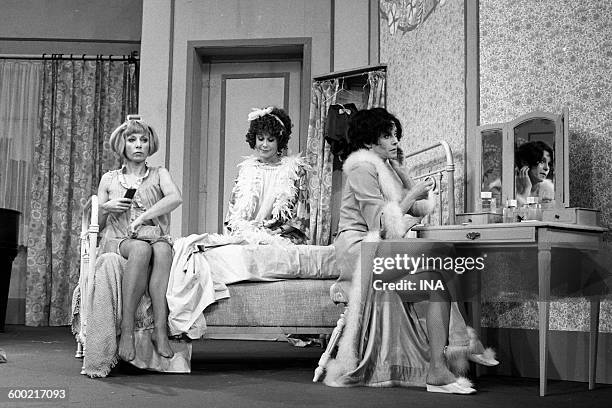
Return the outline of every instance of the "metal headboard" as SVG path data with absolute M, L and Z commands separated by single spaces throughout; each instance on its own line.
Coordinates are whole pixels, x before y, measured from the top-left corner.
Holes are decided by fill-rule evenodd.
M 442 219 L 443 213 L 441 187 L 442 175 L 445 171 L 447 174 L 447 188 L 448 200 L 449 222 L 450 226 L 455 224 L 455 206 L 454 183 L 454 173 L 455 167 L 451 149 L 447 142 L 443 141 L 440 141 L 430 146 L 404 155 L 406 159 L 412 157 L 441 146 L 444 149 L 446 157 L 446 164 L 445 168 L 434 171 L 414 177 L 415 179 L 419 179 L 431 176 L 439 175 L 438 188 L 440 189 L 439 200 L 439 223 L 442 224 Z

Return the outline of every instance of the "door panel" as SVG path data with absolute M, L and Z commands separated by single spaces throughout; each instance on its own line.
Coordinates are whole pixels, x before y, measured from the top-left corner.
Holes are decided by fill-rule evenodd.
M 301 61 L 284 61 L 282 62 L 251 62 L 210 64 L 210 77 L 202 82 L 209 85 L 208 92 L 203 92 L 208 102 L 201 105 L 208 107 L 208 112 L 203 112 L 202 161 L 206 164 L 202 166 L 200 197 L 200 211 L 199 230 L 207 232 L 222 232 L 222 223 L 227 210 L 228 202 L 237 172 L 237 164 L 252 152 L 245 138 L 248 127 L 247 114 L 255 107 L 279 106 L 287 110 L 294 124 L 292 136 L 289 143 L 289 149 L 293 152 L 297 152 L 299 147 L 300 93 Z

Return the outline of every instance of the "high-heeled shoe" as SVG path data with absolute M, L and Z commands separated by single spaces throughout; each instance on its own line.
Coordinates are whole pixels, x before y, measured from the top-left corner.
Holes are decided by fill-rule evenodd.
M 470 352 L 468 355 L 468 359 L 473 362 L 479 364 L 490 367 L 499 365 L 499 362 L 496 358 L 496 352 L 491 348 L 484 348 L 476 333 L 474 329 L 468 326 L 467 330 L 469 339 L 469 348 Z
M 499 365 L 499 361 L 495 359 L 496 355 L 494 350 L 490 348 L 486 348 L 483 353 L 475 354 L 469 354 L 468 357 L 469 360 L 475 363 L 490 367 Z
M 475 393 L 476 389 L 473 388 L 473 384 L 466 378 L 462 377 L 457 377 L 455 382 L 448 384 L 442 385 L 438 385 L 426 384 L 427 392 L 441 393 L 454 394 L 461 394 L 466 395 Z
M 450 346 L 445 347 L 444 353 L 450 370 L 457 375 L 464 375 L 469 369 L 469 361 L 482 365 L 490 367 L 499 365 L 499 361 L 497 360 L 495 351 L 491 348 L 484 348 L 474 329 L 468 326 L 467 330 L 469 341 L 469 345 L 465 346 Z

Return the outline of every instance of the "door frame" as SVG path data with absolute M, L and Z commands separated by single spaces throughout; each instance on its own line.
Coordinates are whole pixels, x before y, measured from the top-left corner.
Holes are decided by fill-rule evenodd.
M 220 157 L 225 157 L 225 128 L 223 125 L 226 121 L 226 88 L 228 79 L 242 79 L 265 78 L 282 78 L 284 81 L 284 106 L 281 107 L 287 112 L 289 112 L 289 92 L 290 94 L 289 72 L 271 73 L 228 74 L 221 74 L 221 108 L 219 122 L 220 120 Z M 219 171 L 219 183 L 218 208 L 221 215 L 217 221 L 217 227 L 220 234 L 223 230 L 223 213 L 225 194 L 224 184 L 225 172 L 225 166 L 221 165 Z M 300 142 L 305 141 L 308 137 L 300 132 Z M 304 100 L 300 100 L 300 111 L 302 102 Z M 301 129 L 302 119 L 299 125 Z M 300 143 L 300 151 L 302 147 Z M 301 119 L 301 111 L 300 116 Z
M 208 164 L 200 162 L 202 118 L 202 76 L 210 62 L 244 61 L 268 60 L 273 59 L 281 61 L 299 56 L 302 62 L 299 129 L 302 136 L 300 143 L 300 151 L 305 151 L 308 127 L 311 85 L 311 71 L 312 37 L 293 37 L 291 38 L 274 38 L 188 41 L 187 45 L 185 118 L 184 135 L 185 141 L 184 145 L 182 226 L 181 232 L 183 236 L 198 232 L 201 203 L 199 201 L 201 167 Z

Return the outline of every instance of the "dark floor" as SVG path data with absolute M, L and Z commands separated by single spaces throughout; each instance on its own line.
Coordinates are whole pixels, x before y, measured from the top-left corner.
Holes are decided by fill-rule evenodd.
M 479 392 L 471 396 L 432 394 L 420 389 L 331 388 L 311 382 L 313 371 L 322 350 L 318 348 L 295 348 L 286 343 L 218 340 L 197 341 L 193 343 L 192 373 L 187 375 L 158 374 L 139 371 L 122 366 L 105 379 L 91 379 L 79 374 L 81 361 L 74 358 L 75 344 L 68 327 L 41 328 L 7 325 L 5 333 L 0 333 L 0 346 L 7 354 L 8 362 L 0 365 L 0 407 L 43 407 L 66 406 L 91 407 L 200 407 L 205 408 L 270 407 L 443 407 L 461 408 L 480 407 L 611 407 L 612 385 L 599 385 L 595 391 L 587 391 L 586 383 L 549 381 L 550 396 L 538 397 L 538 382 L 534 379 L 489 376 L 481 377 L 475 381 Z M 6 395 L 10 387 L 66 388 L 69 396 L 67 402 L 7 402 Z

